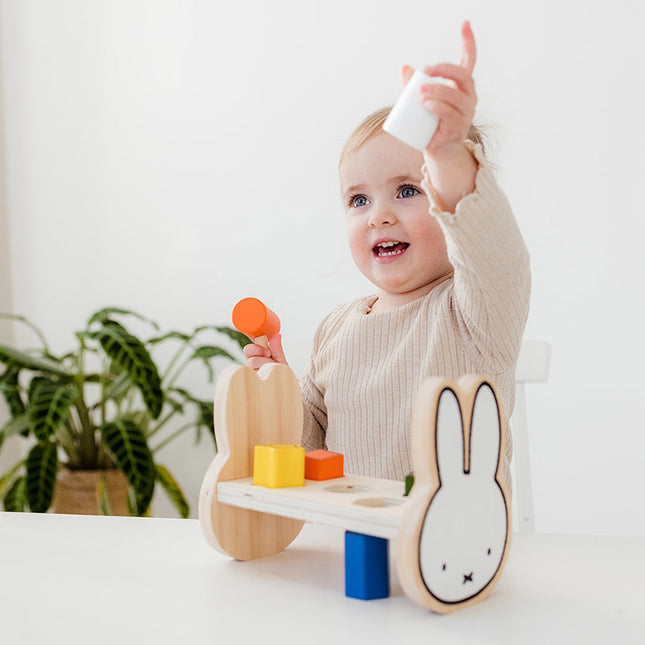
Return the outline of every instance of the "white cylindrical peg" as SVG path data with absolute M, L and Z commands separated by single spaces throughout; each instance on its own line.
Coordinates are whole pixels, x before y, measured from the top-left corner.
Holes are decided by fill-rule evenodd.
M 439 77 L 431 77 L 417 69 L 411 77 L 383 125 L 383 129 L 394 137 L 418 150 L 423 151 L 431 141 L 439 122 L 438 117 L 424 107 L 421 101 L 420 89 L 423 84 L 451 84 L 449 80 Z

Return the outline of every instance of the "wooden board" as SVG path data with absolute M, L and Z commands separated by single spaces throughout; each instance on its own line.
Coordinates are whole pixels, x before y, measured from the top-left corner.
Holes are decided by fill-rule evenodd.
M 305 480 L 305 486 L 274 489 L 253 485 L 253 477 L 218 483 L 217 498 L 220 503 L 308 521 L 338 526 L 352 531 L 385 538 L 395 538 L 398 534 L 404 500 L 404 483 L 400 482 L 354 475 L 322 481 Z
M 249 560 L 280 552 L 292 542 L 301 530 L 304 522 L 223 504 L 218 499 L 216 493 L 218 483 L 253 476 L 253 446 L 272 443 L 297 444 L 301 443 L 303 417 L 301 393 L 297 379 L 287 365 L 267 364 L 257 372 L 245 366 L 229 366 L 218 378 L 215 395 L 214 420 L 218 452 L 203 480 L 199 502 L 199 516 L 202 530 L 207 540 L 214 548 L 239 560 Z

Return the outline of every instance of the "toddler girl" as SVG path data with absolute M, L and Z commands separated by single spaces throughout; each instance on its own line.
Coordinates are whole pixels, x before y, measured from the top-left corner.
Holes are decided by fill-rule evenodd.
M 344 454 L 346 472 L 390 479 L 403 479 L 411 470 L 409 432 L 413 399 L 422 381 L 429 376 L 457 378 L 468 373 L 488 374 L 498 387 L 507 417 L 513 411 L 515 368 L 528 311 L 530 290 L 529 256 L 506 198 L 498 186 L 483 153 L 480 137 L 472 125 L 476 102 L 472 73 L 475 61 L 475 42 L 469 23 L 462 26 L 463 53 L 460 65 L 440 64 L 425 69 L 426 74 L 450 79 L 455 86 L 432 84 L 421 87 L 423 105 L 439 117 L 438 129 L 423 154 L 381 130 L 390 108 L 380 110 L 367 117 L 346 142 L 339 163 L 340 184 L 345 205 L 350 249 L 358 269 L 376 286 L 376 294 L 337 307 L 322 322 L 315 334 L 312 353 L 301 381 L 304 409 L 303 445 L 307 451 L 322 447 Z M 286 362 L 278 334 L 267 349 L 249 344 L 244 351 L 249 366 L 256 370 L 266 362 Z M 509 432 L 504 450 L 507 482 L 512 449 Z M 409 66 L 403 68 L 404 84 L 414 72 Z

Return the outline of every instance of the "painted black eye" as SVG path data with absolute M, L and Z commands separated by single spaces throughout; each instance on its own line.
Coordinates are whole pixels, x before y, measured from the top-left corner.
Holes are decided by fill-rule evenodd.
M 446 569 L 446 565 L 444 562 L 442 565 L 442 570 L 445 571 Z
M 488 548 L 487 553 L 487 555 L 491 555 L 491 548 Z

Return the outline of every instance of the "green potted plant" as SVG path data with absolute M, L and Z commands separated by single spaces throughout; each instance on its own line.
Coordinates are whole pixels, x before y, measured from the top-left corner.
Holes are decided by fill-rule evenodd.
M 198 327 L 189 333 L 174 331 L 161 334 L 157 324 L 131 311 L 117 308 L 105 308 L 91 315 L 85 329 L 76 332 L 77 348 L 61 357 L 52 353 L 41 331 L 23 316 L 1 315 L 28 325 L 38 336 L 42 346 L 35 350 L 21 350 L 0 344 L 0 391 L 7 403 L 11 418 L 0 430 L 0 451 L 4 440 L 13 435 L 21 435 L 28 444 L 28 454 L 0 476 L 0 498 L 6 510 L 44 512 L 51 507 L 64 474 L 92 472 L 96 475 L 91 493 L 99 513 L 113 513 L 114 497 L 109 494 L 106 482 L 116 473 L 123 479 L 123 498 L 131 515 L 147 515 L 157 483 L 166 491 L 182 518 L 189 515 L 189 506 L 179 485 L 168 469 L 154 458 L 158 451 L 184 432 L 194 429 L 198 438 L 205 428 L 214 438 L 212 402 L 199 399 L 178 383 L 179 376 L 192 361 L 202 362 L 212 383 L 214 376 L 212 362 L 217 356 L 239 363 L 231 353 L 216 344 L 202 344 L 205 333 L 226 336 L 242 347 L 250 340 L 231 327 L 207 325 Z M 150 333 L 144 340 L 124 327 L 124 318 L 141 320 Z M 173 344 L 172 352 L 162 371 L 153 357 L 166 344 Z M 180 428 L 169 429 L 168 423 L 178 415 L 183 418 Z

